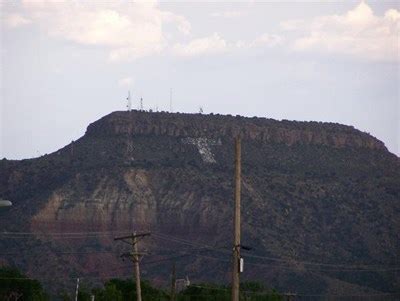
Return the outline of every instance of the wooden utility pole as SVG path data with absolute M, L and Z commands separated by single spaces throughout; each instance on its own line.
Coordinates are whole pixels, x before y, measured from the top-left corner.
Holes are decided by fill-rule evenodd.
M 124 242 L 132 245 L 132 253 L 126 253 L 121 255 L 121 257 L 130 257 L 134 264 L 134 279 L 136 282 L 136 300 L 138 301 L 142 301 L 141 291 L 140 272 L 139 265 L 140 257 L 145 254 L 143 253 L 139 253 L 138 250 L 138 244 L 139 238 L 142 238 L 151 234 L 150 232 L 136 234 L 138 233 L 134 232 L 133 234 L 127 236 L 117 237 L 113 239 L 116 240 L 120 240 L 124 241 Z
M 235 140 L 235 195 L 234 218 L 234 235 L 233 258 L 232 283 L 232 301 L 239 301 L 239 292 L 240 258 L 240 207 L 241 185 L 241 140 L 239 136 Z
M 133 251 L 133 258 L 135 274 L 136 284 L 137 301 L 142 301 L 141 294 L 141 287 L 140 276 L 139 261 L 139 257 L 137 245 L 138 241 L 137 240 L 136 232 L 135 231 L 132 239 Z
M 79 278 L 77 278 L 77 281 L 75 295 L 75 301 L 79 300 L 78 299 L 79 291 Z
M 171 281 L 171 294 L 170 298 L 171 301 L 175 301 L 176 297 L 176 266 L 174 261 L 172 266 Z

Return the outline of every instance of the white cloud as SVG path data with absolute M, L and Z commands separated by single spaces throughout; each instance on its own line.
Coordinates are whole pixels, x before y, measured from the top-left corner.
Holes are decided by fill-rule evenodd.
M 284 30 L 290 31 L 291 30 L 295 30 L 301 28 L 302 28 L 306 25 L 306 21 L 305 20 L 297 19 L 288 20 L 281 22 L 280 23 L 280 27 Z
M 84 45 L 93 45 L 107 47 L 110 52 L 110 61 L 130 60 L 158 53 L 166 46 L 168 39 L 162 27 L 168 24 L 172 30 L 172 35 L 189 35 L 191 28 L 190 23 L 182 16 L 160 9 L 156 1 L 132 1 L 128 2 L 120 1 L 95 1 L 91 2 L 60 0 L 23 0 L 22 5 L 24 13 L 37 25 L 50 36 L 67 40 Z
M 5 16 L 4 21 L 4 22 L 7 27 L 14 28 L 26 25 L 32 22 L 31 21 L 31 20 L 19 14 L 9 14 Z
M 283 37 L 275 34 L 263 34 L 258 37 L 251 43 L 251 47 L 273 47 L 281 45 L 284 41 Z
M 244 12 L 240 11 L 226 11 L 222 12 L 214 12 L 210 14 L 211 17 L 218 18 L 234 18 L 239 17 L 244 15 Z
M 362 2 L 351 10 L 342 15 L 334 15 L 318 17 L 310 21 L 304 20 L 291 20 L 281 23 L 281 27 L 285 30 L 290 30 L 299 33 L 300 37 L 296 38 L 292 44 L 292 49 L 299 51 L 314 51 L 343 54 L 373 60 L 389 61 L 400 60 L 400 12 L 395 9 L 390 9 L 382 16 L 376 16 L 370 7 L 364 2 Z
M 168 23 L 175 23 L 177 27 L 180 32 L 186 35 L 190 34 L 191 29 L 191 25 L 189 21 L 184 17 L 170 12 L 164 11 L 162 13 L 162 17 L 165 22 Z
M 211 35 L 206 37 L 194 39 L 186 44 L 182 43 L 176 43 L 172 48 L 172 53 L 178 56 L 187 57 L 192 57 L 208 55 L 214 55 L 243 50 L 260 49 L 264 49 L 276 47 L 281 45 L 285 42 L 283 37 L 275 34 L 263 34 L 250 41 L 238 40 L 239 41 L 228 42 L 217 33 Z
M 206 37 L 195 39 L 186 44 L 181 43 L 177 43 L 174 45 L 172 50 L 175 55 L 187 57 L 192 57 L 201 55 L 212 54 L 217 54 L 226 52 L 228 50 L 228 46 L 227 42 L 216 33 Z
M 124 77 L 126 78 L 122 78 L 118 81 L 118 85 L 121 87 L 129 87 L 134 83 L 134 79 L 131 77 Z
M 190 37 L 191 25 L 185 17 L 169 11 L 163 10 L 159 7 L 157 1 L 111 1 L 91 2 L 64 0 L 22 0 L 21 7 L 16 15 L 8 15 L 10 28 L 31 23 L 53 38 L 71 41 L 81 45 L 100 46 L 108 51 L 108 59 L 112 62 L 128 61 L 162 53 L 170 54 L 182 57 L 193 57 L 220 54 L 241 49 L 262 48 L 270 48 L 282 44 L 281 36 L 265 34 L 251 41 L 235 41 L 227 42 L 220 34 L 216 33 L 203 37 Z M 240 11 L 224 11 L 212 14 L 214 17 L 233 18 L 244 14 Z M 192 38 L 187 43 L 179 41 L 182 36 Z
M 257 37 L 253 40 L 249 41 L 246 41 L 240 40 L 236 42 L 234 48 L 237 49 L 247 50 L 252 49 L 262 49 L 273 48 L 279 46 L 281 46 L 285 41 L 285 39 L 281 36 L 276 34 L 272 34 L 264 33 Z

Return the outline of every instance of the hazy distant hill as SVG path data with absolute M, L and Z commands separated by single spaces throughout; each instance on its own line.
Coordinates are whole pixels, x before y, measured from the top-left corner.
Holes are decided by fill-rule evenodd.
M 150 230 L 155 234 L 143 240 L 141 247 L 151 253 L 142 260 L 143 277 L 168 286 L 171 260 L 163 260 L 172 256 L 176 257 L 178 277 L 188 276 L 193 281 L 208 280 L 230 282 L 230 253 L 232 242 L 233 186 L 233 138 L 239 133 L 242 137 L 243 158 L 242 217 L 243 243 L 254 248 L 244 254 L 246 264 L 242 279 L 257 279 L 279 290 L 310 294 L 336 293 L 340 294 L 393 292 L 400 289 L 400 271 L 393 270 L 400 265 L 400 159 L 386 150 L 382 142 L 351 127 L 330 123 L 279 121 L 261 118 L 250 118 L 215 115 L 154 113 L 133 111 L 112 113 L 91 124 L 83 137 L 56 152 L 36 159 L 16 161 L 0 160 L 0 196 L 13 201 L 15 207 L 0 212 L 0 230 L 28 233 L 0 235 L 0 263 L 14 263 L 29 274 L 45 280 L 51 287 L 72 286 L 76 276 L 87 277 L 84 281 L 95 282 L 105 276 L 125 276 L 131 274 L 130 263 L 120 261 L 119 254 L 127 251 L 130 246 L 112 241 L 117 231 Z M 50 235 L 30 235 L 41 231 L 54 233 Z M 198 249 L 206 244 L 214 248 Z

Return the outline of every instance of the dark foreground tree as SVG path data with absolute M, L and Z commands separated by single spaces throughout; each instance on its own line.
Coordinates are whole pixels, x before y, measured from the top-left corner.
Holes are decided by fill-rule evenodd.
M 16 300 L 21 301 L 45 301 L 49 300 L 48 296 L 46 295 L 40 282 L 29 278 L 24 275 L 15 268 L 7 267 L 0 267 L 0 300 L 8 301 L 12 301 Z
M 231 301 L 231 287 L 213 284 L 201 284 L 197 285 L 195 284 L 190 286 L 183 291 L 178 294 L 177 301 Z M 241 288 L 240 295 L 240 300 L 253 301 L 279 301 L 283 300 L 283 297 L 273 290 L 267 290 L 261 283 L 257 282 L 243 282 L 240 287 Z
M 111 279 L 105 283 L 104 288 L 98 289 L 94 289 L 93 292 L 96 301 L 114 301 L 135 300 L 136 294 L 136 283 L 131 280 L 115 279 Z M 145 280 L 146 281 L 141 281 L 142 299 L 148 301 L 159 301 L 168 300 L 168 295 L 162 290 L 155 288 L 150 285 L 150 282 Z

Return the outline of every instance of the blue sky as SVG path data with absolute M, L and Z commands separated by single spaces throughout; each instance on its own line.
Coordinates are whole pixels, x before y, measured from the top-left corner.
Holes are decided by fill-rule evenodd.
M 399 2 L 372 1 L 312 2 L 289 1 L 249 2 L 216 2 L 94 1 L 90 2 L 72 1 L 37 0 L 33 1 L 1 1 L 1 89 L 0 158 L 18 159 L 34 157 L 52 152 L 83 135 L 88 124 L 113 111 L 125 109 L 127 91 L 131 90 L 134 108 L 138 107 L 140 97 L 143 97 L 145 109 L 169 110 L 170 88 L 173 92 L 173 112 L 198 112 L 201 106 L 205 113 L 236 114 L 280 119 L 329 121 L 352 125 L 371 134 L 384 142 L 391 152 L 400 155 L 400 6 Z

